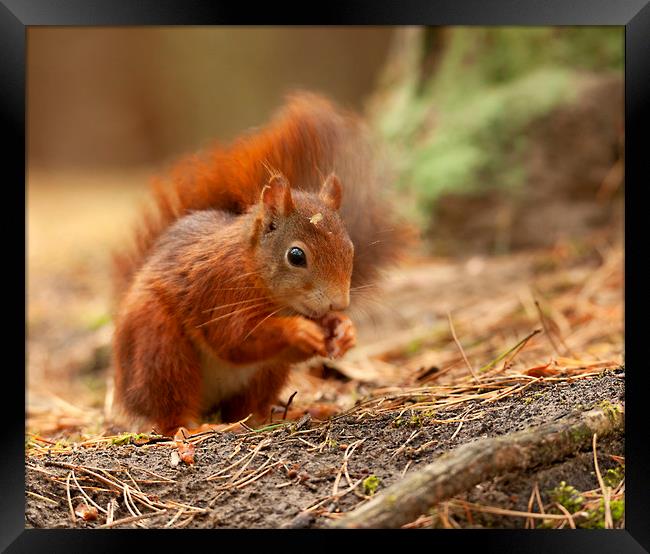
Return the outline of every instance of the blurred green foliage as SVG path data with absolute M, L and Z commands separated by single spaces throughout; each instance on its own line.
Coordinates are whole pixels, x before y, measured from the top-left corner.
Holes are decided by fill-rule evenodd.
M 424 28 L 412 37 L 407 47 L 400 52 L 404 65 L 383 92 L 376 120 L 379 131 L 391 146 L 398 175 L 398 184 L 412 193 L 421 213 L 412 216 L 428 217 L 432 203 L 444 192 L 465 192 L 488 186 L 516 187 L 525 181 L 526 172 L 519 160 L 527 145 L 524 131 L 527 125 L 559 106 L 576 98 L 580 78 L 584 73 L 601 74 L 622 71 L 624 60 L 624 36 L 622 27 L 465 28 Z M 417 50 L 416 55 L 404 51 Z

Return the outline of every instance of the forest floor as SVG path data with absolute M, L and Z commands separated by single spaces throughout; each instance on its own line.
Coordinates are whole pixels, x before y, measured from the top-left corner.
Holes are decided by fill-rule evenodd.
M 581 240 L 565 240 L 553 248 L 492 257 L 446 258 L 418 257 L 388 275 L 381 292 L 372 293 L 350 313 L 358 328 L 358 345 L 340 361 L 320 361 L 296 369 L 280 400 L 309 415 L 296 422 L 283 421 L 281 405 L 268 426 L 253 430 L 244 425 L 233 425 L 233 432 L 205 433 L 177 441 L 158 436 L 119 433 L 103 415 L 110 374 L 110 319 L 107 250 L 119 239 L 136 194 L 96 184 L 87 195 L 61 187 L 29 190 L 28 367 L 28 418 L 26 422 L 26 527 L 325 527 L 444 454 L 481 438 L 503 436 L 594 407 L 624 403 L 623 330 L 623 262 L 622 229 L 610 229 Z M 556 462 L 498 475 L 442 502 L 404 526 L 410 527 L 603 527 L 624 525 L 624 435 L 616 433 L 598 439 L 594 449 L 586 448 Z M 75 218 L 67 217 L 87 205 L 103 206 L 103 211 Z M 321 416 L 334 405 L 338 414 L 331 418 Z

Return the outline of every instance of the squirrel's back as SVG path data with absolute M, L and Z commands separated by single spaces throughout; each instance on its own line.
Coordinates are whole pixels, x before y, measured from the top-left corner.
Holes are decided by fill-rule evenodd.
M 385 193 L 387 177 L 379 168 L 366 130 L 358 118 L 341 110 L 322 97 L 307 93 L 291 95 L 287 104 L 267 126 L 243 136 L 227 147 L 218 146 L 182 160 L 172 168 L 169 179 L 156 179 L 153 183 L 155 208 L 144 213 L 131 248 L 116 254 L 114 260 L 116 294 L 121 296 L 149 255 L 156 241 L 175 221 L 193 211 L 208 209 L 218 209 L 234 214 L 242 214 L 259 201 L 261 191 L 273 170 L 285 175 L 294 189 L 317 192 L 327 174 L 335 172 L 346 188 L 340 212 L 355 250 L 352 278 L 352 288 L 371 283 L 382 268 L 393 262 L 402 254 L 405 240 L 412 235 L 409 228 L 397 220 Z

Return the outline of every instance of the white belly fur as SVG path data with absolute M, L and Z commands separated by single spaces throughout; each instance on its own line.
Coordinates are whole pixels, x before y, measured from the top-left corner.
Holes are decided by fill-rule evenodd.
M 233 396 L 244 390 L 252 377 L 262 366 L 254 364 L 245 366 L 235 365 L 214 356 L 202 350 L 201 355 L 201 364 L 203 383 L 203 406 L 206 410 L 223 400 Z

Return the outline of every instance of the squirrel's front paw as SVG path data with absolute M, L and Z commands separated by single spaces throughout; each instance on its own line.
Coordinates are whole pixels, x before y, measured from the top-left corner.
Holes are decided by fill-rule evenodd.
M 307 319 L 300 318 L 297 322 L 297 327 L 291 341 L 294 346 L 306 355 L 311 356 L 317 355 L 324 356 L 328 355 L 325 342 L 326 338 L 322 328 L 316 323 Z
M 331 312 L 322 318 L 321 324 L 327 333 L 326 343 L 326 347 L 329 357 L 334 358 L 340 358 L 351 348 L 356 344 L 356 330 L 351 320 L 347 315 L 337 312 Z

